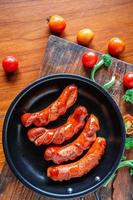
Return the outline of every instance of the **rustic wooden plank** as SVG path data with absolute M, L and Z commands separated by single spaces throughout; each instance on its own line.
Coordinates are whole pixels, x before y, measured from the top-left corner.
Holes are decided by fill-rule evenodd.
M 0 70 L 0 130 L 2 130 L 3 121 L 6 111 L 12 100 L 20 90 L 37 78 L 38 73 L 41 63 L 44 49 L 46 46 L 49 33 L 47 26 L 46 18 L 52 14 L 59 14 L 65 17 L 68 22 L 68 24 L 64 34 L 62 34 L 62 37 L 75 42 L 75 35 L 81 28 L 88 27 L 92 28 L 94 31 L 96 36 L 91 46 L 94 50 L 106 51 L 106 44 L 109 39 L 114 36 L 122 37 L 126 42 L 127 46 L 126 51 L 121 58 L 126 61 L 133 63 L 133 17 L 132 13 L 133 9 L 133 0 L 108 0 L 104 1 L 98 0 L 79 0 L 75 1 L 67 0 L 23 0 L 0 0 L 0 40 L 1 46 L 0 50 L 1 60 L 8 54 L 13 54 L 17 56 L 20 62 L 20 68 L 18 73 L 9 79 L 7 79 L 1 67 Z M 0 135 L 0 170 L 2 169 L 0 180 L 0 199 L 5 200 L 13 199 L 14 200 L 32 199 L 34 200 L 43 199 L 45 198 L 29 190 L 18 181 L 11 172 L 6 164 L 4 165 L 5 158 L 3 152 L 1 134 Z M 119 178 L 117 178 L 113 186 L 105 192 L 101 191 L 102 199 L 111 200 L 123 200 L 127 199 L 129 200 L 133 199 L 132 191 L 133 191 L 131 180 L 127 173 L 127 168 L 118 173 Z M 125 104 L 121 101 L 119 104 L 123 113 L 132 112 L 130 104 Z M 119 95 L 117 88 L 112 95 L 119 102 Z M 108 77 L 105 75 L 98 78 L 101 83 Z M 127 156 L 132 159 L 132 150 Z M 75 73 L 80 73 L 79 69 L 75 69 Z M 84 70 L 82 74 L 88 76 L 88 75 Z M 72 64 L 68 71 L 70 73 Z M 56 68 L 56 72 L 61 71 Z M 119 78 L 119 69 L 117 74 Z M 124 173 L 124 182 L 122 178 Z M 100 73 L 104 72 L 104 68 Z M 67 71 L 63 69 L 62 72 Z M 112 194 L 112 187 L 114 192 Z M 47 68 L 46 64 L 44 68 Z M 119 86 L 119 81 L 117 83 Z
M 82 65 L 81 59 L 81 55 L 88 49 L 84 47 L 71 43 L 60 38 L 54 37 L 56 36 L 51 36 L 49 40 L 48 45 L 46 51 L 45 57 L 43 62 L 43 66 L 40 73 L 43 77 L 47 74 L 58 73 L 71 73 L 78 74 L 89 77 L 89 73 L 87 74 Z M 132 71 L 133 69 L 133 65 L 129 64 L 128 64 L 117 59 L 113 59 L 113 61 L 112 65 L 108 71 L 107 70 L 101 69 L 97 75 L 97 81 L 101 84 L 102 84 L 107 81 L 111 78 L 112 74 L 116 76 L 116 81 L 114 86 L 110 91 L 111 94 L 119 106 L 123 114 L 128 113 L 129 113 L 133 114 L 133 106 L 132 108 L 130 104 L 125 103 L 120 97 L 124 94 L 124 90 L 123 86 L 122 81 L 123 74 L 127 72 L 128 71 Z M 133 193 L 132 186 L 132 179 L 127 172 L 127 169 L 123 169 L 121 170 L 120 170 L 116 179 L 114 182 L 114 184 L 110 184 L 107 188 L 103 188 L 100 190 L 100 194 L 103 200 L 119 199 L 124 200 L 126 199 L 131 200 L 132 198 Z M 118 184 L 118 182 L 122 182 L 121 178 L 123 173 L 124 173 L 125 177 L 125 184 Z M 90 199 L 89 195 L 86 199 Z M 102 53 L 96 52 L 100 55 Z M 128 190 L 127 188 L 126 186 L 128 186 Z M 125 188 L 125 190 L 122 189 Z
M 132 13 L 133 7 L 133 0 L 108 0 L 104 1 L 98 0 L 81 0 L 74 1 L 70 0 L 32 0 L 0 0 L 0 63 L 6 55 L 15 55 L 19 59 L 20 65 L 19 72 L 10 79 L 7 79 L 3 70 L 0 66 L 0 130 L 2 130 L 3 121 L 6 111 L 12 100 L 17 94 L 20 91 L 27 85 L 37 78 L 39 69 L 41 65 L 44 49 L 47 43 L 49 34 L 46 18 L 53 14 L 59 14 L 65 17 L 67 21 L 67 26 L 65 32 L 62 37 L 74 42 L 76 41 L 76 34 L 80 29 L 88 27 L 95 31 L 95 38 L 90 46 L 94 49 L 106 52 L 107 42 L 112 36 L 118 36 L 124 39 L 127 45 L 126 52 L 122 55 L 121 59 L 131 63 L 133 63 L 133 17 Z M 0 133 L 0 171 L 4 163 L 5 158 L 3 153 L 1 135 Z M 2 96 L 4 96 L 4 100 L 3 102 Z
M 90 76 L 84 69 L 81 62 L 81 56 L 87 49 L 83 47 L 62 39 L 55 36 L 50 36 L 46 50 L 45 56 L 44 58 L 42 67 L 40 71 L 40 76 L 44 76 L 48 74 L 63 73 L 69 73 L 80 74 L 84 76 Z M 1 174 L 1 184 L 0 188 L 2 200 L 4 200 L 10 197 L 10 199 L 39 199 L 43 200 L 48 199 L 40 195 L 35 193 L 27 188 L 18 180 L 14 176 L 10 170 L 6 163 Z M 123 95 L 123 87 L 121 81 L 123 74 L 128 71 L 132 70 L 133 65 L 122 62 L 120 60 L 114 59 L 111 67 L 109 71 L 102 69 L 98 72 L 97 79 L 99 83 L 103 84 L 103 82 L 109 80 L 113 73 L 117 78 L 114 88 L 110 90 L 110 92 L 120 107 L 122 113 L 128 112 L 133 113 L 133 108 L 126 107 L 126 105 L 121 99 L 121 95 Z M 103 200 L 115 200 L 119 199 L 124 200 L 131 200 L 133 194 L 132 185 L 132 181 L 131 177 L 127 174 L 127 169 L 123 169 L 119 171 L 119 172 L 114 184 L 110 184 L 107 188 L 100 188 L 100 195 Z M 85 200 L 94 200 L 94 194 L 85 196 Z M 124 184 L 123 181 L 123 175 L 124 177 Z M 102 54 L 99 51 L 98 54 Z M 131 157 L 131 151 L 130 154 Z

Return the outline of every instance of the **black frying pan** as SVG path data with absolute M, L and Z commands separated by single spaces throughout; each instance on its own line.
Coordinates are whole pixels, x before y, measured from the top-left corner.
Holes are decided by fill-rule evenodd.
M 87 79 L 77 75 L 62 74 L 45 77 L 33 83 L 23 90 L 15 99 L 9 108 L 5 118 L 3 130 L 3 144 L 5 155 L 9 165 L 14 173 L 21 181 L 24 184 L 35 191 L 44 195 L 57 198 L 69 198 L 82 196 L 88 193 L 96 191 L 115 171 L 119 163 L 123 153 L 125 137 L 125 131 L 122 117 L 117 105 L 108 93 L 97 84 Z M 46 174 L 47 167 L 53 163 L 47 162 L 43 159 L 43 153 L 45 146 L 37 147 L 28 140 L 26 135 L 27 129 L 21 124 L 20 117 L 24 112 L 35 112 L 47 106 L 57 98 L 65 87 L 72 83 L 77 85 L 79 89 L 78 99 L 75 105 L 62 117 L 48 126 L 50 128 L 63 124 L 77 105 L 84 105 L 88 109 L 89 113 L 94 113 L 99 119 L 101 128 L 97 135 L 100 136 L 105 137 L 107 141 L 107 146 L 105 154 L 100 162 L 100 164 L 89 173 L 83 177 L 62 182 L 55 182 L 49 179 Z

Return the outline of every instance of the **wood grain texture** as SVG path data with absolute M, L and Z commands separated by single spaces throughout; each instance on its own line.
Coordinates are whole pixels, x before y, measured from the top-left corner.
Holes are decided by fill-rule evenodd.
M 42 67 L 40 71 L 40 76 L 44 76 L 49 74 L 62 73 L 74 73 L 89 77 L 89 75 L 84 69 L 82 65 L 81 58 L 82 54 L 87 50 L 86 48 L 70 42 L 55 36 L 50 36 L 49 39 L 44 58 Z M 121 80 L 124 73 L 132 70 L 133 65 L 126 63 L 116 59 L 113 59 L 113 62 L 111 66 L 108 71 L 103 68 L 97 74 L 97 81 L 101 84 L 109 80 L 113 73 L 116 77 L 116 82 L 114 86 L 110 91 L 113 97 L 118 104 L 123 114 L 127 113 L 133 113 L 133 107 L 130 107 L 130 104 L 125 104 L 121 97 L 124 92 L 123 86 Z M 5 164 L 1 174 L 1 195 L 2 199 L 8 199 L 9 197 L 12 199 L 26 199 L 30 198 L 34 199 L 45 199 L 45 197 L 38 195 L 25 187 L 14 177 L 7 164 Z M 114 184 L 110 185 L 106 188 L 101 188 L 100 193 L 102 200 L 111 199 L 117 200 L 118 198 L 122 200 L 131 200 L 133 195 L 132 190 L 132 180 L 127 171 L 127 169 L 122 169 L 118 174 Z M 88 196 L 84 199 L 90 200 L 94 200 L 94 195 Z M 120 185 L 121 179 L 124 175 L 124 183 Z M 10 193 L 7 193 L 9 188 Z M 98 54 L 102 54 L 99 51 Z M 128 190 L 127 187 L 125 187 L 128 186 Z
M 122 56 L 121 59 L 127 62 L 133 63 L 133 17 L 132 13 L 133 9 L 133 0 L 114 0 L 110 1 L 108 0 L 104 1 L 100 0 L 78 0 L 74 1 L 68 0 L 1 0 L 0 3 L 0 63 L 6 55 L 14 54 L 19 59 L 20 65 L 19 71 L 14 76 L 6 77 L 1 67 L 0 70 L 0 129 L 2 133 L 3 120 L 7 109 L 11 102 L 18 92 L 38 77 L 39 70 L 42 65 L 42 61 L 44 50 L 46 46 L 49 34 L 47 26 L 46 18 L 53 14 L 58 14 L 64 16 L 68 23 L 65 31 L 62 35 L 62 37 L 74 42 L 77 40 L 75 36 L 78 31 L 83 28 L 88 27 L 94 30 L 95 34 L 95 38 L 90 47 L 96 50 L 106 52 L 107 42 L 111 37 L 116 36 L 122 37 L 126 41 L 127 47 L 125 52 Z M 0 168 L 1 172 L 0 191 L 0 199 L 4 200 L 13 199 L 13 200 L 20 199 L 46 199 L 41 196 L 36 194 L 25 187 L 14 177 L 6 164 L 4 164 L 5 160 L 3 152 L 1 134 L 0 135 Z M 112 199 L 129 200 L 133 198 L 132 190 L 133 192 L 133 185 L 129 176 L 128 177 L 127 169 L 123 169 L 118 173 L 118 177 L 113 185 L 112 184 L 104 194 L 103 188 L 101 195 L 103 199 L 110 200 Z M 43 74 L 60 72 L 61 64 L 67 63 L 61 57 L 57 68 L 54 62 L 48 60 L 48 55 L 51 60 L 50 55 L 46 52 L 46 60 L 44 63 L 51 67 L 49 70 L 45 64 Z M 61 69 L 61 72 L 66 72 L 81 73 L 88 76 L 84 70 L 80 68 L 80 59 L 75 60 L 72 64 L 69 60 L 69 67 Z M 119 104 L 122 112 L 125 113 L 131 111 L 132 113 L 131 106 L 120 101 L 120 96 L 123 92 L 123 90 L 116 90 L 111 91 L 113 96 Z M 102 69 L 99 74 L 98 80 L 101 84 L 108 79 L 106 78 L 111 76 L 112 70 L 103 74 L 106 70 Z M 122 85 L 119 81 L 126 69 L 120 66 L 115 68 L 118 81 L 116 82 L 117 86 Z M 77 59 L 72 57 L 71 57 L 69 52 L 63 54 L 70 59 Z M 128 153 L 128 157 L 132 158 L 132 152 Z M 91 197 L 87 197 L 87 199 L 94 199 L 93 194 Z M 55 56 L 58 56 L 57 51 Z M 123 182 L 123 175 L 124 177 L 124 185 Z M 80 47 L 83 52 L 84 50 Z
M 61 73 L 72 73 L 82 75 L 88 77 L 89 77 L 89 73 L 87 73 L 84 69 L 82 65 L 81 58 L 82 54 L 87 50 L 92 50 L 78 45 L 65 40 L 54 36 L 50 36 L 43 64 L 40 74 L 43 76 L 50 74 Z M 103 68 L 99 70 L 98 74 L 97 72 L 96 80 L 102 85 L 109 80 L 113 76 L 111 75 L 115 75 L 116 79 L 115 84 L 109 91 L 111 95 L 114 99 L 118 105 L 122 113 L 123 114 L 124 114 L 128 113 L 133 114 L 133 106 L 131 106 L 130 102 L 129 104 L 124 102 L 121 97 L 123 96 L 124 92 L 123 84 L 122 82 L 122 78 L 125 73 L 129 71 L 133 71 L 133 66 L 132 64 L 128 64 L 119 60 L 114 58 L 111 67 L 107 70 Z M 131 200 L 133 197 L 133 180 L 131 176 L 129 176 L 128 171 L 127 169 L 123 169 L 119 170 L 118 175 L 116 179 L 113 184 L 108 186 L 108 188 L 101 188 L 100 193 L 102 200 L 112 200 L 110 199 L 117 200 L 117 199 L 124 200 Z M 133 150 L 125 153 L 127 153 L 127 158 L 132 159 L 133 159 L 132 155 L 133 151 Z M 102 54 L 98 52 L 97 52 L 100 56 Z

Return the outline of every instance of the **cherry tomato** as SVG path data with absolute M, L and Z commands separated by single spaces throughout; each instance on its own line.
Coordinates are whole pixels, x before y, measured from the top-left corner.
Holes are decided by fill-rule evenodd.
M 51 32 L 58 33 L 59 33 L 63 32 L 66 26 L 66 22 L 63 17 L 56 15 L 54 15 L 50 17 L 49 22 L 49 27 L 51 31 Z
M 133 72 L 127 72 L 123 77 L 123 83 L 125 87 L 129 88 L 133 88 Z
M 125 42 L 120 39 L 120 38 L 115 37 L 111 39 L 108 44 L 108 52 L 113 56 L 119 56 L 125 49 Z
M 98 55 L 93 52 L 87 52 L 83 54 L 82 58 L 82 62 L 85 68 L 93 68 L 96 63 L 98 59 Z
M 11 73 L 15 72 L 18 68 L 18 63 L 17 59 L 13 56 L 8 56 L 3 60 L 2 64 L 4 69 L 6 73 Z
M 92 30 L 87 28 L 85 29 L 83 29 L 78 32 L 77 36 L 77 40 L 78 44 L 80 44 L 84 46 L 88 46 L 90 42 L 91 42 L 94 37 L 94 34 Z
M 133 88 L 133 72 L 127 72 L 123 77 L 123 83 L 125 87 L 129 88 Z

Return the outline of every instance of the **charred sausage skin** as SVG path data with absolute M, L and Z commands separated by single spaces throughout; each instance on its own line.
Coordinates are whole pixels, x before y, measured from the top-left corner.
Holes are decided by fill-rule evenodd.
M 21 120 L 24 126 L 27 127 L 31 125 L 32 124 L 36 125 L 38 127 L 43 126 L 48 124 L 49 122 L 54 121 L 60 117 L 60 116 L 64 115 L 67 110 L 74 104 L 77 99 L 78 93 L 78 88 L 74 85 L 68 85 L 63 91 L 57 100 L 51 104 L 46 108 L 45 108 L 39 112 L 33 113 L 26 113 L 21 116 Z
M 65 141 L 71 138 L 76 134 L 77 134 L 80 129 L 84 127 L 85 123 L 85 118 L 87 117 L 88 113 L 85 107 L 81 106 L 77 107 L 72 115 L 70 115 L 70 116 L 65 124 L 59 127 L 52 129 L 47 129 L 43 127 L 33 128 L 29 130 L 27 134 L 30 141 L 34 142 L 36 146 L 53 143 L 56 144 L 61 144 Z
M 85 126 L 85 127 L 82 132 L 76 140 L 69 144 L 61 147 L 59 146 L 54 146 L 48 147 L 44 153 L 44 156 L 45 160 L 52 160 L 54 163 L 59 164 L 65 162 L 69 160 L 73 160 L 75 159 L 82 154 L 84 150 L 88 149 L 96 139 L 96 132 L 100 129 L 99 124 L 99 122 L 96 116 L 92 114 L 91 114 Z
M 96 140 L 86 154 L 86 155 L 79 160 L 75 162 L 68 164 L 53 166 L 49 167 L 47 171 L 47 176 L 53 180 L 56 181 L 60 181 L 69 180 L 73 178 L 76 178 L 81 177 L 86 174 L 99 164 L 99 162 L 101 159 L 105 151 L 106 144 L 106 140 L 105 139 L 101 137 L 97 137 Z

